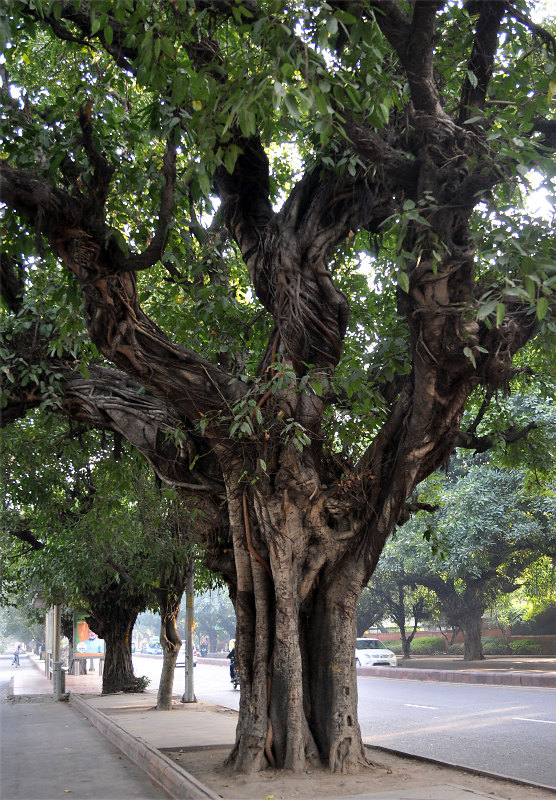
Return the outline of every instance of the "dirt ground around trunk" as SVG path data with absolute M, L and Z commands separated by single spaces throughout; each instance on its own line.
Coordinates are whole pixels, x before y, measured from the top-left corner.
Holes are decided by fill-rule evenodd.
M 422 760 L 400 756 L 374 748 L 366 748 L 371 764 L 356 775 L 345 775 L 333 774 L 324 769 L 314 769 L 302 775 L 296 775 L 286 771 L 269 769 L 256 775 L 237 775 L 223 765 L 229 750 L 228 746 L 211 748 L 195 748 L 177 751 L 164 751 L 168 756 L 200 781 L 226 800 L 316 800 L 322 798 L 335 798 L 339 800 L 356 796 L 377 794 L 400 789 L 411 789 L 449 784 L 483 793 L 495 800 L 554 800 L 556 792 L 485 777 L 454 768 L 438 766 Z

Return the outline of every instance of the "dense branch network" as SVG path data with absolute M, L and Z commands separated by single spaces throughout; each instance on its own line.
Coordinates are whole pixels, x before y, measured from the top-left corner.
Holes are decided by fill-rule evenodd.
M 432 193 L 442 205 L 430 213 L 423 212 L 426 223 L 447 247 L 439 269 L 432 261 L 434 248 L 425 230 L 413 225 L 406 242 L 409 252 L 421 241 L 419 257 L 409 264 L 410 293 L 400 296 L 400 307 L 410 324 L 414 358 L 413 401 L 404 393 L 396 395 L 387 439 L 400 447 L 399 426 L 423 448 L 422 431 L 436 426 L 435 414 L 445 419 L 410 482 L 414 483 L 437 466 L 456 443 L 464 438 L 459 432 L 463 398 L 481 381 L 504 385 L 513 355 L 534 331 L 534 323 L 521 307 L 499 328 L 461 322 L 461 300 L 477 295 L 473 274 L 474 249 L 468 232 L 468 218 L 479 194 L 488 191 L 501 177 L 484 159 L 480 139 L 462 124 L 474 110 L 483 108 L 492 71 L 501 19 L 508 12 L 530 27 L 529 21 L 504 3 L 486 2 L 478 6 L 473 47 L 463 82 L 457 124 L 448 117 L 440 100 L 433 71 L 435 23 L 443 2 L 418 2 L 409 16 L 395 0 L 362 6 L 362 16 L 377 24 L 395 52 L 409 81 L 411 100 L 410 157 L 396 145 L 390 129 L 384 135 L 368 126 L 361 116 L 349 115 L 345 128 L 368 173 L 321 176 L 311 170 L 296 185 L 279 213 L 270 206 L 268 160 L 258 136 L 236 138 L 241 151 L 231 175 L 224 167 L 217 169 L 215 185 L 221 197 L 224 218 L 249 270 L 257 296 L 273 318 L 275 327 L 260 371 L 281 355 L 302 375 L 309 364 L 330 374 L 340 357 L 349 314 L 345 299 L 336 288 L 326 263 L 335 246 L 356 229 L 377 230 L 398 205 L 400 198 Z M 241 394 L 229 389 L 230 376 L 216 372 L 213 366 L 171 344 L 139 309 L 133 271 L 148 268 L 163 256 L 169 225 L 172 219 L 176 166 L 176 144 L 167 140 L 158 225 L 151 242 L 143 253 L 123 255 L 114 245 L 96 247 L 93 235 L 104 228 L 103 214 L 113 170 L 94 144 L 90 106 L 78 112 L 85 151 L 93 168 L 86 201 L 80 205 L 58 189 L 2 163 L 3 199 L 49 237 L 52 247 L 75 274 L 86 292 L 91 334 L 104 353 L 170 403 L 181 414 L 193 419 L 211 409 L 223 411 Z M 88 4 L 63 3 L 57 18 L 51 15 L 41 18 L 61 40 L 97 40 L 119 66 L 134 73 L 137 50 L 124 44 L 125 24 L 109 16 L 112 34 L 93 33 Z M 189 381 L 182 397 L 152 376 L 161 351 Z M 390 445 L 378 438 L 360 464 L 359 472 L 384 470 Z M 320 402 L 313 398 L 301 422 L 317 432 L 327 397 Z M 198 8 L 229 18 L 231 3 L 199 3 Z M 463 346 L 478 349 L 475 367 L 463 353 Z M 288 413 L 302 412 L 300 401 L 287 401 Z M 476 170 L 468 170 L 469 155 L 479 155 Z M 249 10 L 255 20 L 261 16 L 254 3 Z M 37 20 L 39 12 L 26 9 Z M 117 296 L 121 310 L 114 312 Z

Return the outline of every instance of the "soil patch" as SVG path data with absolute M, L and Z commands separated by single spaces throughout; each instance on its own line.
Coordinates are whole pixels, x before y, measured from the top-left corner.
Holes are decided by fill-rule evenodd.
M 397 755 L 374 748 L 367 748 L 368 757 L 371 763 L 356 775 L 345 775 L 333 774 L 324 769 L 314 769 L 302 775 L 295 775 L 287 771 L 268 769 L 258 774 L 246 776 L 235 774 L 223 763 L 230 748 L 217 747 L 164 750 L 165 754 L 209 788 L 227 800 L 318 800 L 326 798 L 335 798 L 339 800 L 365 794 L 370 795 L 401 789 L 411 789 L 448 784 L 456 785 L 488 795 L 499 800 L 554 800 L 556 792 L 486 777 L 455 768 L 438 766 L 422 760 Z

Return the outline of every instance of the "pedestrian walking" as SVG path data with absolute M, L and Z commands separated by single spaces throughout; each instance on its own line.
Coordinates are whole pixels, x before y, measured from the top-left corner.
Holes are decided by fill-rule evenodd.
M 19 656 L 20 658 L 20 652 L 21 646 L 18 644 L 17 648 L 13 655 L 13 658 L 11 666 L 19 667 L 20 663 Z

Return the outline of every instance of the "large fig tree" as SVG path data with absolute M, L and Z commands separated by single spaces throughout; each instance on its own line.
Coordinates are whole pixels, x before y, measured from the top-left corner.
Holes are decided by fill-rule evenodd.
M 473 445 L 481 417 L 465 432 L 461 420 L 471 394 L 510 386 L 514 357 L 541 330 L 544 343 L 555 327 L 550 317 L 554 245 L 543 219 L 528 217 L 524 204 L 530 181 L 550 180 L 556 123 L 547 117 L 552 100 L 555 39 L 529 17 L 533 3 L 365 0 L 319 3 L 303 0 L 7 0 L 0 14 L 6 49 L 2 64 L 2 200 L 6 207 L 1 265 L 7 318 L 3 341 L 6 424 L 39 404 L 126 437 L 199 513 L 209 565 L 224 575 L 237 612 L 237 653 L 243 679 L 237 739 L 230 761 L 245 772 L 271 765 L 301 771 L 310 762 L 327 762 L 332 770 L 355 770 L 362 757 L 354 660 L 355 605 L 393 528 L 417 508 L 410 493 L 460 445 Z

